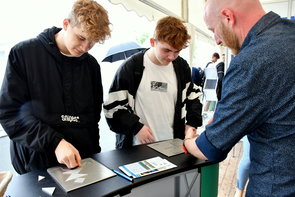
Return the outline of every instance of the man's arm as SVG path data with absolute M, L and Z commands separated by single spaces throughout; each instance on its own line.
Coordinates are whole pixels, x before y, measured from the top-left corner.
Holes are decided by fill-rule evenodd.
M 206 156 L 201 152 L 196 143 L 196 139 L 197 139 L 199 135 L 195 133 L 197 132 L 196 131 L 192 129 L 188 129 L 190 130 L 187 130 L 186 135 L 184 141 L 184 145 L 188 152 L 194 156 L 200 159 L 207 160 Z

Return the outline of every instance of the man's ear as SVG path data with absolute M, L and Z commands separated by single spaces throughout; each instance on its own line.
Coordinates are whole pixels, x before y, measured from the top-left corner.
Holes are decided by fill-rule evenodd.
M 64 30 L 67 30 L 68 26 L 70 25 L 70 23 L 69 19 L 64 19 L 63 22 L 63 26 Z
M 150 43 L 153 48 L 155 44 L 155 39 L 154 38 L 150 38 Z
M 220 12 L 221 17 L 224 23 L 225 24 L 229 24 L 227 25 L 233 26 L 235 23 L 235 19 L 233 11 L 227 8 L 223 9 Z

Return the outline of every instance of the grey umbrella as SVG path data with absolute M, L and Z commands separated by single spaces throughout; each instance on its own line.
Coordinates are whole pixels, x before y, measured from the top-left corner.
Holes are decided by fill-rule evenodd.
M 132 55 L 145 49 L 146 48 L 142 47 L 138 44 L 135 42 L 131 41 L 129 42 L 125 42 L 111 47 L 108 51 L 105 58 L 101 61 L 104 62 L 113 62 L 126 59 L 127 58 Z

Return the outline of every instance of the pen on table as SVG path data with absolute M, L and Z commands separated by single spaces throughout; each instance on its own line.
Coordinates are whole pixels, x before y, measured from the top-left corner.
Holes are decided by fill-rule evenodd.
M 132 182 L 133 182 L 133 178 L 130 177 L 126 175 L 121 172 L 117 171 L 118 170 L 113 169 L 113 173 L 114 171 L 115 173 L 123 178 L 124 178 L 129 181 Z

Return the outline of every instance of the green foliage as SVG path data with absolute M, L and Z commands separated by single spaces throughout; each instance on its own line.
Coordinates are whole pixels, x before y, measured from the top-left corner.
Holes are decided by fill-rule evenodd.
M 148 38 L 149 38 L 149 34 L 147 33 L 142 34 L 141 36 L 136 38 L 136 41 L 139 43 L 143 45 Z

